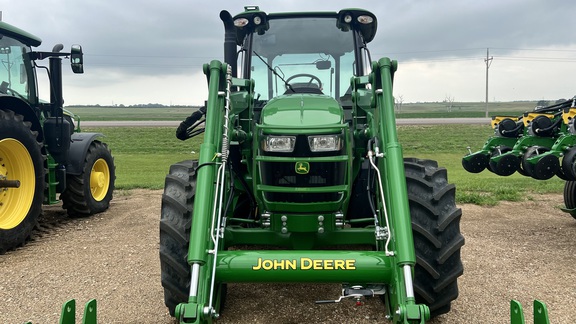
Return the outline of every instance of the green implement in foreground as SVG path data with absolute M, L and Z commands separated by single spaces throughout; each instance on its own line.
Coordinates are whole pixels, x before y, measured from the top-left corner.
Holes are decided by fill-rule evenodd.
M 62 312 L 59 324 L 76 324 L 75 317 L 76 313 L 75 308 L 75 300 L 73 299 L 68 301 L 64 304 L 62 308 Z M 97 303 L 95 299 L 93 299 L 86 303 L 82 319 L 82 324 L 97 324 Z
M 534 324 L 550 324 L 547 308 L 545 304 L 538 300 L 534 300 L 533 306 L 534 312 Z M 62 324 L 75 324 L 75 306 L 76 304 L 74 299 L 73 299 L 66 302 L 62 307 L 62 311 L 59 323 Z M 97 307 L 96 300 L 93 299 L 86 303 L 82 320 L 82 324 L 97 324 Z M 522 306 L 517 300 L 511 300 L 510 305 L 510 324 L 525 324 L 525 320 Z M 325 301 L 319 301 L 318 303 L 327 302 Z M 25 324 L 32 324 L 32 322 L 28 322 Z
M 550 324 L 547 308 L 545 304 L 538 300 L 534 300 L 533 305 L 533 312 L 534 324 Z M 510 304 L 511 324 L 525 324 L 525 320 L 522 307 L 520 303 L 515 300 L 511 300 Z
M 188 160 L 172 165 L 166 178 L 161 210 L 160 231 L 161 278 L 166 306 L 179 323 L 211 323 L 222 315 L 228 283 L 285 282 L 342 283 L 342 293 L 316 302 L 316 307 L 345 300 L 360 302 L 365 298 L 380 297 L 384 303 L 382 311 L 392 323 L 423 323 L 432 317 L 448 312 L 458 294 L 457 279 L 464 272 L 459 252 L 465 241 L 459 230 L 461 211 L 455 204 L 455 186 L 448 183 L 446 169 L 438 167 L 435 161 L 403 157 L 396 130 L 392 86 L 398 63 L 387 58 L 372 61 L 367 45 L 374 38 L 377 27 L 376 15 L 361 9 L 344 9 L 338 12 L 300 12 L 268 14 L 257 7 L 248 7 L 235 17 L 226 11 L 219 13 L 225 29 L 223 62 L 215 60 L 203 66 L 209 89 L 206 105 L 183 121 L 175 134 L 181 141 L 204 132 L 198 160 Z
M 76 302 L 73 298 L 64 303 L 62 307 L 62 311 L 60 317 L 59 324 L 76 324 Z M 97 324 L 97 303 L 95 299 L 93 299 L 88 302 L 85 305 L 84 311 L 82 319 L 82 324 Z M 28 322 L 25 324 L 32 324 L 32 322 Z

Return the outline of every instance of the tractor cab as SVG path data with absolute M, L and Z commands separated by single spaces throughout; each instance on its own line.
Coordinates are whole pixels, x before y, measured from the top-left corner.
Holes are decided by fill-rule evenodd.
M 69 53 L 61 52 L 64 47 L 60 44 L 55 45 L 51 52 L 41 52 L 33 51 L 31 47 L 38 47 L 42 42 L 40 38 L 4 22 L 0 22 L 0 96 L 5 95 L 13 96 L 25 101 L 28 105 L 35 106 L 41 105 L 38 95 L 36 71 L 36 62 L 49 57 L 50 65 L 50 71 L 48 75 L 51 83 L 50 90 L 51 103 L 43 109 L 47 117 L 60 115 L 63 103 L 62 93 L 61 57 L 69 57 L 73 73 L 83 73 L 83 54 L 80 45 L 73 45 Z
M 33 72 L 33 68 L 28 55 L 31 51 L 31 46 L 36 46 L 40 44 L 40 40 L 34 36 L 18 30 L 16 28 L 5 23 L 0 22 L 0 95 L 5 95 L 14 96 L 24 100 L 30 103 L 34 103 L 36 96 L 36 84 Z
M 253 80 L 255 100 L 251 120 L 255 123 L 247 127 L 254 130 L 255 142 L 259 143 L 258 150 L 246 154 L 255 154 L 254 162 L 248 162 L 253 174 L 253 185 L 257 190 L 256 200 L 269 212 L 281 213 L 298 209 L 315 214 L 319 212 L 330 213 L 334 218 L 346 212 L 353 185 L 353 162 L 357 170 L 360 159 L 352 160 L 354 143 L 351 134 L 352 107 L 351 94 L 351 78 L 366 75 L 370 72 L 370 59 L 366 44 L 374 38 L 377 23 L 374 14 L 360 9 L 346 9 L 336 12 L 264 13 L 257 7 L 246 7 L 244 12 L 232 17 L 224 11 L 221 16 L 226 28 L 225 57 L 234 77 Z
M 370 59 L 366 45 L 375 35 L 377 22 L 375 16 L 370 12 L 358 9 L 345 9 L 338 12 L 286 13 L 265 14 L 256 7 L 246 7 L 246 11 L 234 17 L 234 28 L 229 31 L 236 35 L 235 40 L 240 49 L 235 61 L 240 63 L 236 68 L 240 78 L 255 80 L 255 95 L 264 103 L 279 96 L 297 94 L 329 95 L 342 105 L 350 95 L 350 77 L 355 76 L 368 75 Z M 224 55 L 235 57 L 236 50 L 225 46 L 225 51 L 232 51 Z

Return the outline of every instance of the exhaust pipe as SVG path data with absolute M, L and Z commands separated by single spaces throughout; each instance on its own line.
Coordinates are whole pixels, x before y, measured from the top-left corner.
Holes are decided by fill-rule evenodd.
M 233 18 L 229 12 L 225 10 L 220 12 L 220 18 L 224 24 L 225 31 L 224 42 L 224 62 L 231 66 L 232 77 L 237 77 L 237 57 L 236 34 Z

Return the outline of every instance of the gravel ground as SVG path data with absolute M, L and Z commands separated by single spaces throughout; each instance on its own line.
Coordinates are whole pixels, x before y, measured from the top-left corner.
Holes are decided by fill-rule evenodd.
M 77 298 L 79 321 L 84 303 L 94 297 L 98 302 L 98 318 L 100 323 L 174 323 L 163 303 L 158 252 L 158 225 L 161 191 L 133 190 L 128 192 L 116 192 L 110 211 L 85 219 L 68 219 L 58 205 L 46 208 L 41 227 L 26 246 L 0 256 L 0 323 L 57 323 L 62 303 L 69 298 Z M 576 220 L 557 209 L 562 203 L 562 195 L 537 195 L 522 203 L 504 202 L 494 208 L 462 204 L 463 214 L 461 229 L 467 242 L 462 251 L 465 273 L 459 280 L 460 296 L 453 304 L 452 311 L 429 322 L 433 324 L 446 323 L 509 323 L 509 299 L 518 299 L 524 306 L 527 322 L 532 322 L 532 300 L 538 298 L 547 304 L 552 323 L 576 323 L 576 314 L 572 313 L 576 300 L 576 275 L 572 269 L 576 259 Z M 351 302 L 315 306 L 314 300 L 338 298 L 339 285 L 230 284 L 224 313 L 218 323 L 384 323 L 384 307 L 378 299 L 369 300 L 364 306 L 357 307 Z

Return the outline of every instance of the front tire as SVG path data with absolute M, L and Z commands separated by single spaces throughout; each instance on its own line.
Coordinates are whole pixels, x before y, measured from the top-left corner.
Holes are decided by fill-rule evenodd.
M 414 270 L 414 287 L 417 303 L 423 303 L 429 306 L 432 318 L 450 311 L 451 302 L 458 297 L 457 278 L 463 274 L 463 266 L 461 260 L 460 251 L 464 243 L 464 239 L 460 232 L 459 226 L 461 215 L 461 209 L 455 206 L 455 186 L 447 182 L 447 171 L 443 168 L 439 168 L 437 162 L 431 160 L 405 159 L 405 172 L 417 263 Z
M 113 196 L 115 177 L 115 171 L 114 160 L 110 150 L 105 143 L 98 141 L 93 141 L 90 145 L 86 155 L 82 172 L 80 175 L 67 175 L 67 187 L 62 193 L 60 197 L 63 202 L 63 208 L 67 210 L 68 215 L 72 217 L 83 217 L 102 212 L 108 209 Z
M 165 304 L 168 308 L 171 316 L 175 316 L 175 310 L 177 305 L 188 301 L 191 276 L 191 268 L 187 261 L 196 188 L 196 170 L 198 166 L 198 162 L 194 160 L 187 160 L 172 165 L 168 174 L 165 179 L 165 185 L 162 200 L 160 224 L 160 246 L 161 282 L 164 289 L 164 296 Z M 223 283 L 217 287 L 215 297 L 216 312 L 221 313 L 224 306 L 227 289 L 227 285 Z
M 0 254 L 24 244 L 38 221 L 42 208 L 44 184 L 44 163 L 45 157 L 42 153 L 42 144 L 37 141 L 38 132 L 31 130 L 31 123 L 24 120 L 23 116 L 16 114 L 10 110 L 0 110 L 0 180 L 17 180 L 21 183 L 18 189 L 11 187 L 1 189 L 0 194 Z
M 196 173 L 197 161 L 188 160 L 171 165 L 169 173 L 166 177 L 164 191 L 162 199 L 160 225 L 160 246 L 161 282 L 164 289 L 165 304 L 168 308 L 171 315 L 175 317 L 175 309 L 178 304 L 187 301 L 190 284 L 191 269 L 187 262 L 187 256 L 189 244 L 196 185 Z

